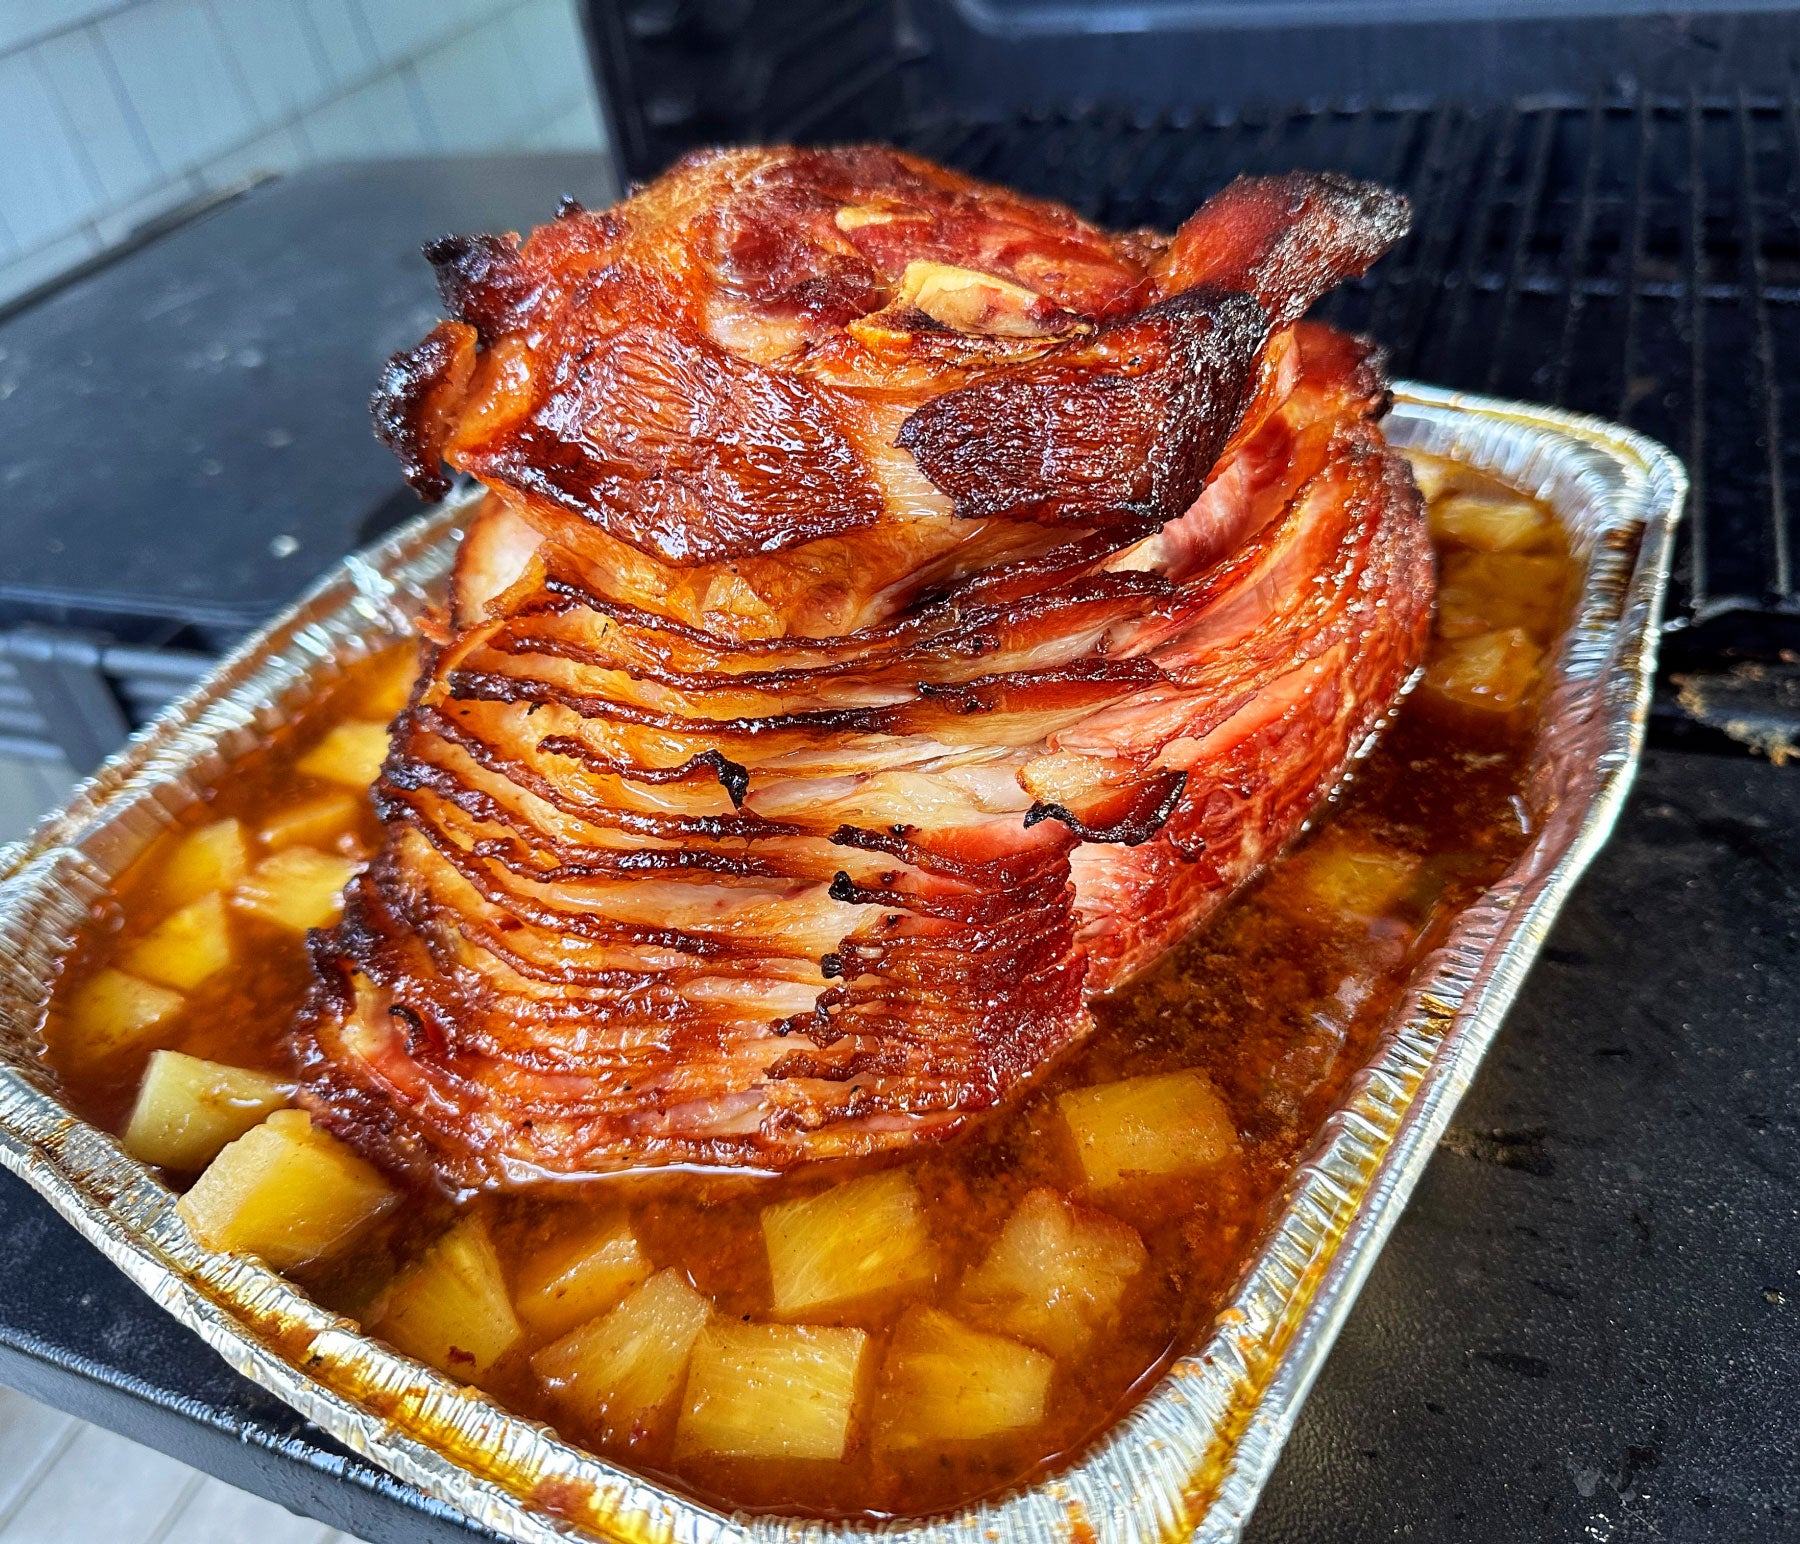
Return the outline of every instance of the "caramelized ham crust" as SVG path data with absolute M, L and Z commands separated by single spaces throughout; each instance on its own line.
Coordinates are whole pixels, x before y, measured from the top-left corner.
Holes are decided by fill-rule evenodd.
M 531 237 L 452 238 L 430 247 L 451 319 L 390 364 L 374 402 L 377 426 L 423 494 L 444 493 L 444 461 L 488 485 L 460 555 L 450 606 L 376 792 L 387 838 L 332 931 L 313 935 L 317 983 L 297 1037 L 316 1113 L 369 1152 L 473 1187 L 676 1162 L 777 1167 L 945 1134 L 1019 1087 L 1087 1030 L 1086 999 L 1122 981 L 1220 904 L 1296 831 L 1392 705 L 1419 659 L 1433 586 L 1417 491 L 1375 423 L 1387 400 L 1379 362 L 1367 345 L 1298 318 L 1331 285 L 1363 271 L 1405 228 L 1402 200 L 1341 178 L 1300 176 L 1234 183 L 1174 236 L 1109 236 L 1072 215 L 886 149 L 732 151 L 693 157 L 604 215 L 569 207 Z

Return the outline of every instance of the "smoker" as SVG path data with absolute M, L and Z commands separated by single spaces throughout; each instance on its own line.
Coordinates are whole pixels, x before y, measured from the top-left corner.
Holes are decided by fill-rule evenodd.
M 1800 113 L 1800 10 L 1699 3 L 1672 15 L 1635 1 L 1443 0 L 852 0 L 591 0 L 587 30 L 621 184 L 648 177 L 700 145 L 758 141 L 888 140 L 980 177 L 1064 201 L 1106 226 L 1169 228 L 1235 174 L 1325 167 L 1401 188 L 1414 202 L 1414 233 L 1367 277 L 1335 293 L 1322 314 L 1383 342 L 1395 376 L 1566 407 L 1624 422 L 1671 445 L 1693 478 L 1637 805 L 1569 910 L 1313 1395 L 1247 1536 L 1257 1544 L 1322 1539 L 1791 1538 L 1800 1478 L 1790 1436 L 1800 1412 L 1793 1101 L 1800 974 L 1800 774 L 1779 764 L 1800 751 L 1800 605 L 1789 485 L 1800 459 Z M 69 1237 L 46 1229 L 0 1266 L 0 1377 L 374 1540 L 452 1540 L 468 1529 L 233 1375 Z M 56 615 L 0 585 L 0 662 L 1 732 L 87 763 L 250 616 L 98 606 L 70 593 Z M 380 484 L 358 485 L 341 499 L 344 545 L 395 515 Z M 430 305 L 422 265 L 375 332 L 409 335 Z M 37 1216 L 9 1187 L 0 1208 Z M 548 172 L 529 182 L 549 215 Z

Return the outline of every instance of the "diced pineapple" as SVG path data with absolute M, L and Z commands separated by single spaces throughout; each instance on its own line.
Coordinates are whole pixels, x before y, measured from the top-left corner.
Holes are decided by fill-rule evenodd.
M 1212 1167 L 1232 1155 L 1239 1143 L 1228 1109 L 1208 1079 L 1195 1069 L 1138 1077 L 1062 1094 L 1057 1105 L 1072 1135 L 1088 1182 L 1098 1189 L 1113 1186 L 1131 1178 Z
M 256 1254 L 277 1271 L 290 1271 L 345 1249 L 365 1226 L 394 1205 L 398 1198 L 376 1170 L 331 1135 L 314 1127 L 304 1110 L 279 1110 L 222 1150 L 178 1204 L 178 1210 L 199 1241 L 216 1250 Z
M 346 792 L 332 792 L 284 807 L 266 818 L 257 835 L 265 849 L 274 850 L 298 844 L 329 848 L 354 828 L 360 806 L 356 796 Z
M 550 1339 L 612 1308 L 628 1291 L 649 1277 L 652 1268 L 626 1221 L 619 1219 L 530 1259 L 520 1272 L 515 1302 L 519 1315 L 539 1339 Z
M 1514 629 L 1445 643 L 1428 662 L 1420 689 L 1421 695 L 1457 709 L 1495 715 L 1512 713 L 1529 703 L 1544 669 L 1542 653 L 1523 631 Z
M 249 866 L 244 832 L 237 819 L 225 819 L 197 828 L 180 838 L 153 882 L 158 904 L 172 909 L 184 906 L 212 891 L 229 892 L 243 877 Z
M 1295 854 L 1285 882 L 1298 885 L 1306 907 L 1337 916 L 1371 919 L 1392 914 L 1417 884 L 1422 863 L 1417 856 L 1382 846 L 1351 834 L 1330 831 Z
M 395 650 L 377 665 L 372 666 L 361 692 L 361 704 L 370 717 L 388 723 L 405 708 L 419 673 L 420 660 L 416 647 L 404 646 Z
M 695 1344 L 685 1399 L 675 1436 L 678 1456 L 702 1454 L 736 1458 L 841 1459 L 846 1449 L 868 1335 L 854 1328 L 713 1321 Z
M 1410 464 L 1415 481 L 1428 505 L 1439 499 L 1442 495 L 1456 487 L 1467 475 L 1464 469 L 1454 461 L 1415 449 L 1407 449 L 1402 452 Z
M 936 1260 L 916 1190 L 910 1178 L 897 1170 L 846 1182 L 812 1197 L 770 1205 L 760 1214 L 777 1314 L 787 1315 L 839 1304 L 930 1279 L 936 1270 Z
M 327 926 L 336 920 L 342 908 L 341 892 L 359 866 L 349 859 L 305 846 L 292 846 L 272 854 L 245 878 L 232 897 L 234 905 L 271 923 L 302 932 L 310 928 Z
M 349 719 L 334 725 L 320 741 L 297 762 L 297 770 L 305 775 L 362 790 L 373 784 L 387 755 L 389 740 L 387 723 L 373 720 Z
M 229 922 L 223 897 L 215 891 L 175 911 L 143 938 L 122 952 L 119 962 L 134 973 L 172 988 L 192 990 L 231 962 L 232 947 Z
M 398 1349 L 456 1378 L 477 1380 L 521 1340 L 523 1332 L 508 1296 L 503 1269 L 483 1219 L 470 1215 L 457 1222 L 396 1278 L 389 1290 L 385 1310 L 373 1329 Z
M 1566 568 L 1556 557 L 1469 552 L 1451 555 L 1443 563 L 1437 602 L 1436 631 L 1441 638 L 1454 639 L 1519 627 L 1541 642 L 1554 637 L 1564 621 Z
M 1039 336 L 1045 331 L 1041 316 L 1043 301 L 1035 291 L 993 274 L 925 259 L 914 259 L 908 263 L 900 279 L 898 299 L 944 326 L 961 331 L 1003 336 Z
M 678 1393 L 693 1347 L 710 1315 L 710 1303 L 675 1269 L 668 1269 L 646 1279 L 610 1311 L 534 1354 L 531 1367 L 560 1404 L 574 1414 L 598 1441 L 625 1441 Z
M 67 1020 L 73 1049 L 83 1058 L 99 1058 L 139 1044 L 183 1005 L 183 995 L 111 967 L 98 970 L 75 988 L 70 1001 Z
M 900 1449 L 974 1441 L 1037 1425 L 1043 1418 L 1055 1364 L 1051 1357 L 1011 1339 L 972 1329 L 940 1310 L 917 1306 L 900 1319 L 884 1361 L 877 1419 L 878 1441 L 882 1447 Z
M 1524 553 L 1547 545 L 1555 534 L 1554 520 L 1543 506 L 1523 496 L 1453 491 L 1431 501 L 1427 519 L 1433 540 L 1487 552 Z
M 964 1312 L 982 1326 L 1007 1333 L 1058 1356 L 1073 1356 L 1116 1320 L 1124 1291 L 1147 1263 L 1148 1254 L 1137 1232 L 1117 1218 L 1076 1205 L 1050 1188 L 1030 1192 L 1015 1210 L 981 1264 L 965 1280 L 959 1293 Z
M 287 1102 L 291 1085 L 270 1075 L 213 1062 L 168 1050 L 157 1050 L 151 1057 L 122 1140 L 128 1151 L 143 1162 L 188 1172 L 201 1170 L 223 1149 Z

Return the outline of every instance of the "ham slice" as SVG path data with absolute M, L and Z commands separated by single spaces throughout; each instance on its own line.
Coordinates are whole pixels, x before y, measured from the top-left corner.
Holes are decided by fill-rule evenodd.
M 674 1163 L 775 1168 L 943 1136 L 1021 1089 L 1090 1028 L 1089 998 L 1128 979 L 1223 902 L 1296 833 L 1391 709 L 1422 653 L 1434 582 L 1416 488 L 1377 427 L 1387 390 L 1372 347 L 1300 318 L 1319 294 L 1364 269 L 1406 228 L 1403 200 L 1338 178 L 1296 176 L 1234 183 L 1174 236 L 1108 235 L 1072 215 L 887 149 L 729 151 L 691 157 L 613 211 L 566 208 L 530 237 L 449 238 L 430 247 L 450 318 L 390 363 L 374 402 L 377 429 L 423 494 L 442 496 L 446 463 L 485 483 L 427 664 L 375 793 L 386 837 L 334 929 L 313 935 L 316 983 L 295 1035 L 315 1115 L 379 1159 L 473 1189 Z

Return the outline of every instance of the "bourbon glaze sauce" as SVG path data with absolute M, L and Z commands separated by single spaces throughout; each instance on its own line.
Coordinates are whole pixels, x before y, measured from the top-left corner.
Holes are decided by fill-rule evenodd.
M 1531 837 L 1523 792 L 1542 686 L 1580 586 L 1562 531 L 1546 514 L 1546 531 L 1529 545 L 1536 563 L 1475 564 L 1473 608 L 1504 630 L 1520 627 L 1543 654 L 1537 686 L 1518 691 L 1517 646 L 1495 702 L 1438 680 L 1456 640 L 1436 637 L 1424 682 L 1304 836 L 1220 916 L 1115 995 L 1095 1003 L 1096 1032 L 1023 1098 L 961 1136 L 896 1159 L 815 1165 L 774 1178 L 683 1171 L 626 1175 L 521 1194 L 416 1198 L 362 1238 L 345 1259 L 300 1273 L 303 1286 L 328 1307 L 373 1323 L 386 1284 L 466 1207 L 481 1210 L 510 1278 L 526 1260 L 607 1218 L 625 1215 L 654 1268 L 679 1267 L 722 1316 L 774 1320 L 760 1213 L 771 1202 L 813 1194 L 871 1168 L 907 1169 L 922 1199 L 940 1264 L 934 1280 L 803 1319 L 869 1330 L 864 1383 L 876 1381 L 885 1342 L 901 1310 L 924 1301 L 955 1311 L 955 1292 L 1026 1192 L 1047 1185 L 1136 1228 L 1149 1254 L 1111 1326 L 1076 1359 L 1058 1359 L 1043 1421 L 1028 1431 L 900 1454 L 870 1439 L 875 1388 L 863 1387 L 842 1460 L 677 1458 L 673 1438 L 679 1398 L 621 1442 L 605 1446 L 550 1399 L 530 1369 L 531 1338 L 495 1364 L 480 1385 L 502 1403 L 714 1505 L 833 1517 L 940 1513 L 1055 1470 L 1104 1433 L 1182 1352 L 1200 1343 L 1267 1225 L 1290 1174 L 1356 1071 L 1369 1062 L 1411 974 L 1463 910 L 1508 869 Z M 87 1052 L 66 1011 L 53 1005 L 45 1030 L 49 1059 L 79 1114 L 120 1131 L 154 1045 L 241 1067 L 287 1071 L 285 1040 L 310 977 L 301 934 L 237 913 L 232 966 L 199 986 L 145 1044 L 99 1058 Z M 182 831 L 233 815 L 253 834 L 269 812 L 327 790 L 296 771 L 296 760 L 342 717 L 367 716 L 393 692 L 394 657 L 355 666 L 227 776 L 125 875 L 113 896 L 94 910 L 56 999 L 123 954 L 169 907 L 158 899 L 159 868 Z M 1055 1103 L 1058 1093 L 1140 1074 L 1200 1068 L 1224 1098 L 1241 1141 L 1236 1156 L 1208 1170 L 1090 1191 Z M 1437 517 L 1445 496 L 1507 492 L 1473 473 L 1419 458 L 1446 573 L 1468 549 Z M 381 834 L 365 798 L 337 850 L 366 858 Z M 1343 882 L 1344 852 L 1392 857 L 1373 885 Z M 1470 633 L 1468 563 L 1454 632 Z

